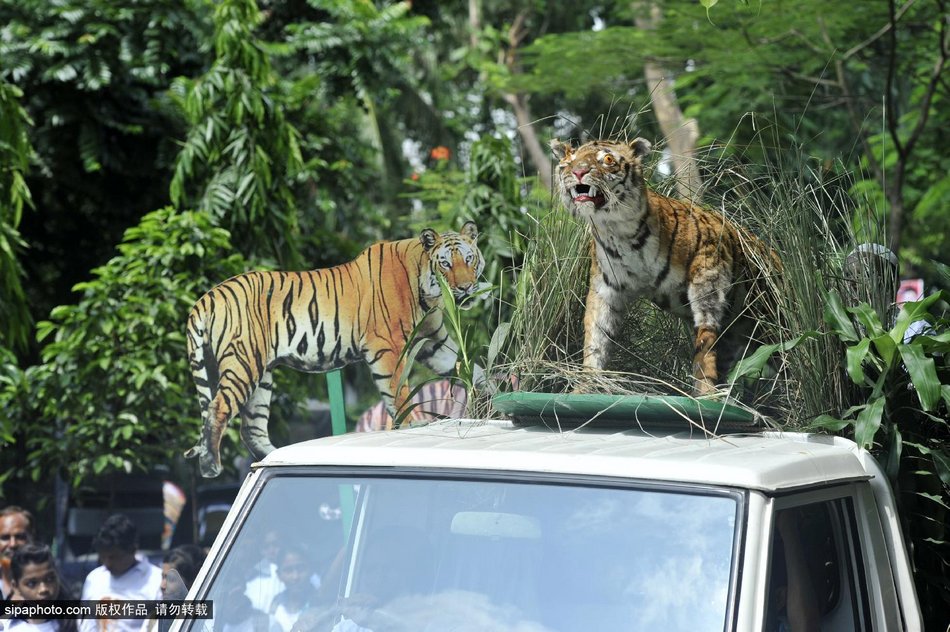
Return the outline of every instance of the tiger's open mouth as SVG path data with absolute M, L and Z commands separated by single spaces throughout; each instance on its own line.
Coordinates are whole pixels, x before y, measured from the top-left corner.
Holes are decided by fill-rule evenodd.
M 593 203 L 596 209 L 602 207 L 606 202 L 606 198 L 596 187 L 585 184 L 579 184 L 571 187 L 571 196 L 574 203 L 577 204 L 588 202 Z

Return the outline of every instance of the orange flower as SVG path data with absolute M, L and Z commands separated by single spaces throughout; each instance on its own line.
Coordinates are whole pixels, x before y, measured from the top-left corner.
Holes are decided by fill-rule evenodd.
M 419 174 L 414 172 L 414 173 L 411 174 L 410 179 L 414 181 L 418 181 L 420 177 Z
M 444 146 L 437 146 L 432 149 L 430 153 L 430 157 L 435 160 L 448 160 L 451 155 L 450 149 Z

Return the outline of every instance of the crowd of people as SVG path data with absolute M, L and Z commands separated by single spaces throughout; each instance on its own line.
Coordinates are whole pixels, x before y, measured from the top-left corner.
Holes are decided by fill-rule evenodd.
M 0 601 L 52 601 L 61 600 L 106 601 L 110 600 L 145 601 L 183 599 L 203 562 L 205 551 L 196 545 L 182 545 L 165 551 L 160 568 L 138 552 L 138 531 L 132 520 L 123 514 L 113 514 L 102 523 L 92 543 L 100 563 L 84 579 L 80 595 L 71 594 L 63 580 L 50 547 L 37 541 L 34 518 L 30 511 L 18 506 L 8 506 L 0 510 Z M 130 619 L 49 619 L 10 618 L 0 620 L 0 632 L 160 632 L 165 621 Z

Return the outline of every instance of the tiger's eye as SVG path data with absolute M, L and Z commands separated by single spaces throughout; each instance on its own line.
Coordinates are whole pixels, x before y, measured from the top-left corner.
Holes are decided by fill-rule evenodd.
M 614 164 L 615 161 L 614 157 L 610 154 L 605 154 L 602 160 L 603 163 L 608 166 Z

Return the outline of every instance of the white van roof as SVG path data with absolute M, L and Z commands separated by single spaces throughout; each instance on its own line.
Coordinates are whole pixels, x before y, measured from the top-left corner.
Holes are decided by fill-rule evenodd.
M 297 443 L 276 450 L 254 467 L 315 466 L 356 466 L 457 469 L 606 476 L 640 480 L 711 485 L 775 492 L 869 478 L 853 441 L 824 435 L 770 432 L 706 438 L 701 431 L 664 433 L 649 433 L 639 429 L 598 428 L 591 425 L 572 430 L 561 430 L 542 425 L 518 426 L 506 421 L 470 420 L 446 420 L 419 427 L 382 432 L 354 433 Z

